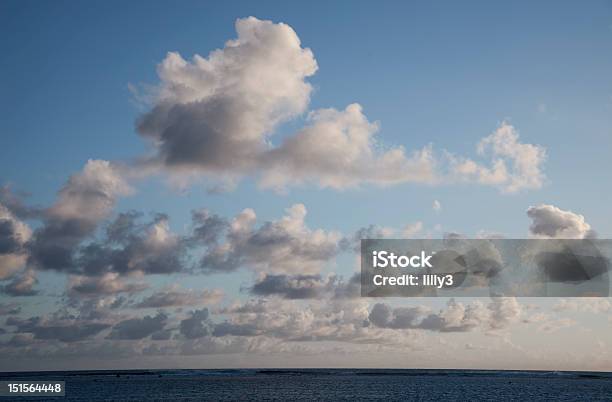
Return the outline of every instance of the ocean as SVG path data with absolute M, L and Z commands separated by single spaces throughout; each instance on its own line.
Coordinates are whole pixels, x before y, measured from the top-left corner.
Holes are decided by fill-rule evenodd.
M 417 400 L 422 401 L 466 401 L 479 400 L 502 401 L 612 401 L 612 373 L 588 372 L 500 371 L 478 370 L 424 370 L 416 369 L 398 370 L 376 369 L 242 369 L 238 370 L 149 370 L 40 372 L 0 373 L 0 381 L 65 381 L 65 397 L 50 397 L 38 398 L 26 397 L 0 398 L 0 400 L 30 401 L 35 400 L 90 401 L 235 401 L 239 400 L 346 401 L 376 400 L 393 401 Z

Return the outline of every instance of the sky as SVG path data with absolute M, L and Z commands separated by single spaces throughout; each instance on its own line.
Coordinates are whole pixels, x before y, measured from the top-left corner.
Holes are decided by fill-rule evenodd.
M 469 3 L 435 2 L 308 2 L 58 2 L 5 1 L 0 4 L 0 114 L 0 357 L 0 370 L 123 368 L 292 367 L 395 367 L 612 370 L 612 299 L 533 298 L 377 299 L 359 297 L 355 244 L 363 237 L 424 238 L 502 236 L 506 237 L 609 238 L 612 231 L 609 151 L 612 147 L 612 6 L 607 2 Z M 441 325 L 431 329 L 422 322 L 434 316 Z M 407 317 L 409 323 L 394 325 L 393 317 Z

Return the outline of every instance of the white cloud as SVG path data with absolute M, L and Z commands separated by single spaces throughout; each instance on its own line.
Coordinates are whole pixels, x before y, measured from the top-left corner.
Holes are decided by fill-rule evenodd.
M 437 212 L 439 212 L 442 208 L 441 204 L 438 200 L 434 200 L 432 204 L 432 209 Z
M 596 313 L 612 313 L 612 299 L 606 298 L 582 298 L 578 299 L 561 299 L 553 306 L 553 310 L 560 312 L 567 312 Z
M 68 288 L 69 293 L 76 295 L 98 297 L 102 295 L 108 295 L 122 293 L 134 293 L 142 291 L 148 287 L 147 283 L 138 282 L 130 282 L 124 278 L 121 278 L 118 273 L 113 272 L 109 272 L 99 276 L 90 277 L 77 275 L 70 276 Z
M 541 187 L 544 177 L 541 166 L 545 158 L 545 150 L 540 146 L 518 142 L 518 134 L 514 127 L 504 122 L 496 131 L 478 144 L 478 153 L 486 160 L 481 163 L 443 151 L 441 156 L 436 156 L 433 147 L 427 144 L 414 150 L 407 150 L 402 146 L 386 146 L 376 138 L 380 124 L 368 120 L 358 103 L 352 103 L 342 110 L 329 108 L 310 111 L 306 125 L 274 146 L 272 138 L 279 124 L 295 118 L 308 110 L 312 86 L 305 80 L 317 71 L 317 63 L 311 50 L 303 47 L 295 31 L 289 25 L 250 18 L 236 20 L 237 39 L 228 41 L 224 48 L 213 51 L 206 57 L 196 55 L 189 62 L 177 53 L 170 52 L 158 67 L 160 83 L 148 98 L 153 99 L 152 108 L 139 119 L 137 129 L 142 136 L 151 140 L 155 153 L 137 167 L 144 171 L 161 168 L 170 173 L 171 182 L 184 186 L 191 180 L 202 176 L 225 182 L 212 188 L 232 188 L 242 176 L 251 175 L 259 178 L 261 186 L 281 190 L 294 185 L 309 184 L 338 189 L 370 184 L 382 186 L 403 183 L 436 184 L 454 182 L 471 182 L 495 186 L 507 193 Z
M 402 237 L 407 238 L 413 238 L 423 230 L 423 224 L 420 220 L 416 222 L 411 224 L 406 225 L 401 232 Z
M 489 156 L 491 160 L 491 167 L 483 165 L 469 159 L 448 155 L 451 167 L 451 174 L 460 180 L 474 181 L 483 184 L 496 186 L 504 192 L 512 193 L 525 189 L 537 189 L 541 187 L 546 179 L 541 167 L 546 159 L 546 150 L 541 146 L 519 142 L 519 133 L 514 127 L 505 121 L 491 134 L 480 141 L 477 147 L 478 154 L 482 156 Z
M 591 237 L 595 234 L 591 229 L 591 227 L 585 220 L 584 216 L 575 213 L 570 211 L 563 210 L 553 205 L 543 204 L 537 206 L 532 206 L 527 209 L 527 216 L 532 219 L 532 223 L 529 229 L 532 237 L 545 238 L 576 239 Z
M 107 216 L 119 196 L 127 195 L 131 192 L 131 188 L 123 179 L 118 169 L 109 162 L 104 160 L 89 160 L 81 172 L 72 176 L 60 191 L 56 203 L 48 210 L 49 218 L 66 220 L 71 219 L 80 219 L 90 221 L 97 221 Z
M 313 182 L 321 186 L 340 189 L 366 183 L 385 185 L 406 182 L 431 182 L 435 180 L 435 163 L 431 148 L 427 147 L 407 155 L 403 147 L 394 147 L 384 151 L 373 136 L 378 130 L 378 124 L 369 122 L 359 104 L 350 104 L 345 110 L 325 109 L 312 112 L 309 117 L 310 124 L 294 135 L 285 140 L 279 147 L 270 151 L 265 157 L 265 170 L 262 181 L 263 187 L 283 187 L 289 184 L 298 184 L 306 182 Z
M 299 115 L 306 110 L 312 89 L 311 85 L 303 80 L 317 71 L 317 64 L 310 49 L 302 48 L 299 38 L 290 26 L 282 23 L 276 24 L 250 17 L 236 20 L 237 39 L 228 41 L 223 49 L 214 50 L 205 58 L 195 54 L 191 62 L 186 61 L 177 53 L 171 51 L 157 69 L 161 81 L 153 109 L 139 120 L 138 129 L 143 136 L 151 139 L 158 152 L 156 159 L 162 164 L 176 169 L 212 172 L 242 173 L 251 168 L 263 151 L 267 148 L 266 139 L 279 123 Z

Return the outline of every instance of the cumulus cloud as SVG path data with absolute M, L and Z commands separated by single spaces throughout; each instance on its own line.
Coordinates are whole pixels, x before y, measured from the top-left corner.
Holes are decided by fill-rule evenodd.
M 402 229 L 401 234 L 402 238 L 413 238 L 420 233 L 423 229 L 423 223 L 420 221 L 418 221 L 407 225 Z
M 309 116 L 310 124 L 293 136 L 287 138 L 283 144 L 269 152 L 265 157 L 266 169 L 262 181 L 263 187 L 284 187 L 288 184 L 299 184 L 305 182 L 313 182 L 323 187 L 344 188 L 364 183 L 389 184 L 404 182 L 431 182 L 435 180 L 435 162 L 430 148 L 426 147 L 409 155 L 401 146 L 381 151 L 373 136 L 378 130 L 378 124 L 368 122 L 359 104 L 350 104 L 345 110 L 325 109 L 314 111 Z
M 124 278 L 120 278 L 118 273 L 114 272 L 109 272 L 99 276 L 90 277 L 78 275 L 72 276 L 69 278 L 68 292 L 73 295 L 97 297 L 103 295 L 109 295 L 121 293 L 136 293 L 148 288 L 147 284 L 140 282 L 127 282 Z
M 602 313 L 612 313 L 612 299 L 596 297 L 596 298 L 565 299 L 561 299 L 553 306 L 553 310 L 559 312 L 570 312 L 591 313 L 595 314 Z
M 451 299 L 448 303 L 446 309 L 441 310 L 437 313 L 431 312 L 429 308 L 423 306 L 409 307 L 392 307 L 384 303 L 376 303 L 370 312 L 368 319 L 375 326 L 383 328 L 400 329 L 419 329 L 443 332 L 461 332 L 470 331 L 478 327 L 495 330 L 504 328 L 519 319 L 521 312 L 521 308 L 515 298 L 496 298 L 487 306 L 478 301 L 466 305 Z
M 125 340 L 136 340 L 146 338 L 153 334 L 163 330 L 166 324 L 168 318 L 166 314 L 159 312 L 157 315 L 153 316 L 148 315 L 141 318 L 132 318 L 121 321 L 114 325 L 107 339 Z
M 393 236 L 396 231 L 394 228 L 386 227 L 382 227 L 371 224 L 371 225 L 357 229 L 352 235 L 346 236 L 340 241 L 340 247 L 345 250 L 351 250 L 357 253 L 360 253 L 361 243 L 361 239 L 372 239 L 389 238 Z M 417 229 L 420 230 L 419 226 L 417 222 Z M 411 228 L 407 227 L 405 228 L 409 229 Z
M 434 200 L 432 204 L 432 208 L 435 212 L 439 212 L 442 208 L 441 204 L 438 200 Z
M 284 297 L 290 299 L 304 299 L 321 297 L 333 288 L 335 281 L 335 277 L 324 278 L 320 275 L 281 275 L 266 275 L 261 278 L 250 288 L 250 292 L 255 295 L 262 296 L 269 296 L 274 295 Z
M 1 288 L 3 292 L 11 296 L 32 296 L 38 294 L 38 290 L 34 289 L 34 287 L 38 282 L 35 271 L 31 269 L 26 269 L 25 271 L 13 277 L 13 279 L 6 285 Z
M 142 308 L 159 308 L 172 307 L 189 306 L 212 305 L 218 303 L 223 297 L 224 293 L 220 289 L 206 290 L 208 289 L 198 290 L 191 289 L 183 290 L 177 286 L 173 286 L 154 293 L 137 303 L 135 307 Z
M 303 204 L 295 204 L 286 210 L 286 215 L 279 220 L 267 222 L 256 229 L 256 213 L 251 209 L 246 209 L 234 218 L 225 237 L 225 241 L 210 248 L 201 261 L 202 268 L 207 271 L 231 271 L 241 267 L 249 267 L 256 270 L 272 273 L 316 273 L 322 268 L 323 264 L 333 258 L 338 252 L 338 246 L 341 236 L 337 233 L 324 231 L 320 229 L 312 230 L 305 225 L 305 219 L 307 211 Z
M 488 306 L 490 313 L 490 325 L 492 329 L 501 329 L 506 327 L 510 324 L 516 322 L 520 317 L 522 313 L 522 307 L 514 297 L 496 297 Z
M 570 211 L 563 210 L 553 205 L 546 204 L 542 204 L 537 206 L 532 206 L 528 208 L 527 213 L 532 222 L 529 228 L 532 237 L 545 238 L 572 239 L 580 239 L 596 236 L 591 227 L 585 220 L 584 216 Z
M 212 51 L 206 58 L 196 54 L 190 62 L 175 52 L 170 52 L 158 67 L 159 84 L 150 96 L 151 109 L 137 121 L 138 133 L 152 142 L 156 155 L 145 160 L 141 166 L 163 167 L 175 175 L 191 176 L 202 174 L 217 178 L 222 177 L 233 185 L 241 176 L 255 174 L 263 187 L 283 190 L 288 186 L 309 183 L 338 190 L 364 184 L 389 185 L 408 182 L 435 184 L 453 181 L 466 181 L 496 186 L 507 192 L 541 187 L 544 177 L 541 167 L 546 155 L 542 147 L 520 142 L 517 130 L 506 122 L 478 144 L 477 151 L 486 161 L 482 163 L 446 152 L 437 157 L 430 144 L 408 152 L 403 146 L 387 146 L 376 138 L 380 124 L 368 120 L 358 102 L 350 104 L 343 109 L 327 108 L 310 111 L 307 116 L 307 124 L 277 145 L 273 144 L 272 137 L 280 123 L 293 119 L 307 111 L 312 88 L 306 80 L 316 72 L 317 64 L 311 49 L 303 48 L 295 31 L 287 25 L 250 17 L 236 20 L 237 38 L 226 43 L 224 48 Z
M 7 325 L 17 327 L 17 331 L 21 333 L 31 333 L 36 340 L 55 340 L 65 342 L 74 342 L 83 340 L 94 336 L 111 326 L 105 323 L 90 322 L 73 320 L 57 322 L 47 321 L 40 317 L 34 317 L 26 320 L 22 320 L 17 318 L 8 318 Z
M 384 328 L 401 329 L 421 329 L 444 332 L 462 332 L 471 330 L 482 324 L 486 319 L 486 311 L 484 307 L 481 303 L 476 303 L 466 306 L 451 300 L 448 304 L 447 309 L 439 312 L 441 313 L 429 313 L 427 308 L 421 306 L 413 307 L 399 307 L 393 308 L 386 304 L 382 303 L 375 304 L 370 313 L 369 318 L 370 322 L 376 326 Z
M 8 279 L 25 266 L 27 256 L 25 246 L 30 239 L 31 235 L 31 228 L 20 220 L 6 207 L 0 203 L 0 280 Z
M 224 48 L 213 51 L 206 58 L 196 54 L 191 62 L 186 61 L 177 53 L 171 51 L 157 69 L 161 81 L 153 108 L 138 121 L 138 131 L 142 136 L 151 139 L 158 152 L 155 159 L 167 166 L 180 169 L 200 169 L 211 172 L 243 172 L 254 164 L 267 147 L 266 139 L 278 124 L 304 112 L 309 102 L 312 86 L 304 81 L 317 70 L 317 64 L 310 50 L 302 47 L 298 36 L 290 26 L 282 23 L 278 24 L 250 17 L 236 20 L 237 38 L 226 43 Z
M 20 313 L 21 309 L 20 305 L 16 303 L 0 303 L 0 316 L 9 315 L 14 315 Z
M 141 214 L 134 212 L 120 213 L 115 220 L 107 227 L 106 237 L 98 241 L 91 242 L 80 249 L 77 260 L 80 270 L 88 275 L 99 275 L 109 272 L 115 272 L 122 275 L 163 274 L 185 271 L 186 245 L 182 237 L 174 233 L 170 230 L 168 218 L 165 214 L 157 214 L 148 222 L 141 222 Z
M 72 176 L 58 194 L 58 198 L 54 205 L 44 211 L 44 221 L 42 227 L 36 230 L 29 247 L 30 262 L 39 269 L 51 269 L 61 271 L 75 270 L 74 252 L 76 247 L 96 229 L 99 222 L 109 214 L 115 204 L 118 197 L 129 193 L 131 189 L 121 176 L 117 168 L 112 165 L 107 161 L 99 160 L 89 160 L 81 172 Z
M 479 155 L 491 158 L 491 166 L 484 165 L 467 158 L 457 157 L 449 154 L 451 174 L 459 180 L 475 181 L 479 183 L 499 187 L 503 192 L 513 193 L 523 189 L 538 189 L 544 184 L 545 176 L 542 170 L 542 166 L 546 159 L 546 150 L 538 145 L 519 142 L 519 134 L 514 126 L 506 122 L 502 122 L 496 130 L 478 143 L 477 150 Z
M 179 329 L 181 334 L 188 339 L 197 339 L 211 334 L 213 325 L 209 318 L 209 310 L 205 307 L 204 309 L 192 311 L 189 317 L 181 321 Z
M 42 214 L 43 210 L 39 207 L 35 207 L 28 205 L 24 202 L 24 197 L 28 196 L 29 194 L 22 192 L 14 192 L 10 185 L 0 186 L 0 203 L 14 215 L 21 220 L 33 218 L 39 218 Z

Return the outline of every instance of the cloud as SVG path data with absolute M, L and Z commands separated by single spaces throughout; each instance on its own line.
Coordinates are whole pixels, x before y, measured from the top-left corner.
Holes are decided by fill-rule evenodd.
M 122 178 L 117 168 L 112 165 L 107 161 L 99 160 L 89 160 L 82 171 L 70 177 L 66 184 L 59 192 L 57 200 L 54 205 L 44 211 L 44 221 L 42 227 L 36 230 L 29 246 L 30 262 L 39 269 L 50 269 L 60 271 L 69 271 L 75 269 L 74 253 L 77 246 L 95 230 L 99 222 L 107 216 L 114 206 L 118 197 L 129 194 L 131 189 Z
M 109 272 L 98 277 L 76 276 L 71 276 L 69 282 L 68 288 L 69 293 L 76 295 L 97 297 L 101 295 L 109 295 L 121 293 L 137 293 L 149 287 L 146 283 L 130 283 L 119 277 L 119 273 Z
M 208 172 L 243 172 L 250 169 L 267 147 L 266 139 L 278 124 L 304 112 L 308 105 L 312 88 L 305 80 L 317 70 L 317 64 L 310 49 L 302 48 L 299 38 L 290 26 L 282 23 L 278 24 L 250 17 L 236 20 L 237 38 L 226 43 L 224 48 L 213 51 L 205 58 L 195 54 L 191 62 L 186 61 L 177 53 L 171 51 L 158 67 L 160 82 L 153 108 L 139 119 L 137 129 L 142 136 L 151 140 L 158 152 L 155 160 L 165 166 L 177 169 L 196 169 Z
M 106 272 L 115 272 L 121 275 L 158 274 L 167 274 L 185 270 L 187 245 L 182 237 L 175 234 L 170 230 L 168 218 L 165 214 L 156 214 L 149 222 L 141 223 L 141 214 L 133 212 L 122 213 L 108 226 L 105 238 L 99 241 L 91 242 L 79 249 L 78 264 L 80 271 L 88 275 L 100 275 Z
M 279 296 L 289 299 L 305 299 L 321 297 L 334 286 L 335 277 L 324 278 L 319 275 L 281 275 L 266 275 L 258 280 L 250 289 L 251 294 L 261 296 L 268 296 L 272 295 Z
M 594 232 L 583 216 L 570 211 L 563 210 L 553 205 L 541 204 L 542 205 L 528 207 L 527 214 L 532 221 L 529 229 L 530 233 L 533 237 L 544 238 L 574 239 L 581 239 L 595 236 Z
M 132 318 L 121 321 L 114 325 L 107 339 L 124 340 L 134 340 L 146 338 L 153 334 L 163 330 L 169 317 L 160 311 L 157 315 L 153 316 L 148 315 L 141 318 Z
M 432 208 L 435 212 L 439 212 L 440 211 L 442 207 L 440 202 L 438 200 L 434 200 L 432 204 Z
M 502 122 L 494 132 L 480 141 L 477 147 L 478 154 L 482 156 L 489 156 L 491 160 L 491 166 L 482 165 L 470 159 L 449 155 L 451 174 L 460 180 L 474 181 L 482 184 L 495 186 L 508 193 L 512 193 L 525 189 L 537 189 L 541 187 L 545 179 L 542 166 L 546 159 L 546 150 L 541 146 L 519 142 L 519 133 L 515 127 L 506 122 Z
M 384 303 L 375 304 L 369 314 L 368 320 L 376 327 L 396 329 L 418 329 L 442 332 L 464 332 L 473 330 L 478 327 L 495 330 L 505 328 L 511 323 L 517 321 L 521 313 L 521 307 L 514 298 L 495 298 L 487 307 L 478 301 L 468 305 L 457 302 L 452 299 L 448 302 L 446 309 L 436 313 L 430 312 L 428 308 L 422 306 L 410 307 L 392 307 Z
M 11 315 L 19 314 L 21 310 L 21 306 L 19 304 L 15 303 L 0 303 L 0 316 Z
M 345 110 L 323 109 L 312 112 L 309 116 L 310 124 L 294 135 L 286 139 L 282 145 L 268 152 L 264 159 L 266 166 L 262 181 L 264 187 L 282 188 L 289 184 L 300 184 L 306 182 L 313 182 L 325 187 L 340 189 L 366 183 L 385 185 L 406 182 L 431 182 L 435 180 L 435 162 L 429 146 L 408 155 L 402 147 L 396 147 L 382 152 L 373 137 L 378 130 L 378 125 L 368 121 L 359 104 L 350 104 Z
M 223 297 L 224 293 L 220 289 L 206 290 L 208 289 L 198 290 L 189 289 L 182 291 L 179 287 L 175 286 L 154 293 L 134 306 L 138 308 L 160 308 L 186 306 L 199 306 L 204 304 L 209 305 L 217 304 Z
M 586 283 L 587 287 L 576 288 L 576 295 L 609 295 L 609 281 L 606 274 L 610 271 L 610 260 L 601 254 L 596 244 L 591 242 L 575 242 L 559 240 L 546 243 L 534 243 L 534 260 L 545 280 L 551 282 Z M 593 239 L 597 237 L 596 233 L 585 220 L 584 216 L 547 204 L 543 204 L 536 206 L 532 206 L 527 209 L 527 215 L 532 221 L 529 228 L 530 236 L 539 239 Z
M 77 342 L 94 336 L 111 326 L 105 323 L 85 322 L 74 321 L 54 323 L 45 321 L 39 317 L 35 317 L 25 320 L 21 320 L 17 318 L 9 318 L 6 325 L 16 326 L 18 331 L 22 333 L 32 333 L 35 339 L 40 340 L 55 340 L 65 342 Z
M 20 219 L 39 218 L 43 212 L 41 208 L 29 206 L 24 203 L 24 197 L 28 196 L 29 194 L 21 192 L 17 193 L 14 192 L 9 185 L 0 186 L 0 202 L 11 214 Z
M 35 342 L 34 335 L 30 333 L 19 333 L 12 336 L 7 342 L 2 345 L 16 348 L 25 347 L 29 346 Z
M 260 228 L 255 228 L 256 214 L 252 209 L 246 209 L 234 218 L 225 237 L 225 241 L 209 249 L 201 261 L 201 265 L 204 270 L 209 272 L 222 271 L 226 272 L 235 270 L 241 267 L 249 267 L 256 270 L 272 273 L 294 273 L 298 272 L 306 274 L 317 273 L 327 261 L 331 260 L 339 252 L 338 245 L 341 236 L 337 233 L 324 231 L 320 229 L 312 230 L 307 227 L 304 221 L 307 211 L 303 204 L 295 204 L 286 210 L 286 215 L 278 220 L 264 223 Z
M 413 238 L 420 233 L 423 229 L 423 224 L 420 220 L 416 222 L 411 224 L 407 224 L 402 230 L 400 235 L 404 238 Z
M 610 262 L 609 258 L 601 254 L 597 247 L 589 242 L 573 244 L 550 244 L 555 247 L 551 249 L 546 249 L 546 247 L 535 255 L 535 262 L 546 280 L 552 282 L 566 282 L 573 283 L 586 281 L 588 285 L 588 289 L 583 289 L 582 292 L 592 295 L 599 294 L 605 296 L 609 295 L 609 279 L 606 274 L 610 271 Z
M 551 333 L 575 325 L 577 321 L 567 318 L 562 318 L 560 319 L 548 321 L 544 323 L 538 327 L 538 331 L 542 332 Z
M 226 219 L 222 218 L 215 214 L 211 214 L 208 210 L 200 209 L 201 210 L 192 211 L 192 223 L 194 224 L 191 240 L 199 245 L 209 245 L 217 243 L 219 237 L 223 232 L 229 228 L 229 224 Z
M 359 254 L 361 247 L 361 239 L 370 239 L 391 238 L 395 233 L 395 229 L 387 227 L 382 227 L 372 224 L 366 227 L 362 227 L 355 231 L 355 233 L 349 236 L 345 236 L 340 243 L 340 247 L 344 250 L 351 250 Z
M 250 337 L 258 335 L 263 332 L 258 327 L 256 323 L 249 323 L 239 324 L 226 321 L 215 325 L 213 331 L 213 335 L 217 337 L 232 336 L 237 336 Z
M 553 306 L 553 310 L 559 312 L 574 312 L 599 314 L 602 313 L 612 313 L 612 299 L 596 297 L 594 298 L 566 299 L 561 299 Z
M 145 98 L 152 99 L 150 110 L 138 119 L 137 128 L 140 135 L 151 141 L 156 154 L 144 160 L 136 167 L 145 170 L 161 168 L 170 173 L 174 181 L 183 182 L 200 175 L 227 182 L 213 188 L 233 187 L 243 175 L 258 176 L 261 187 L 282 190 L 289 186 L 309 184 L 336 189 L 341 189 L 368 184 L 383 186 L 401 183 L 425 183 L 472 182 L 496 186 L 506 193 L 541 187 L 544 177 L 541 167 L 547 155 L 543 147 L 519 142 L 518 131 L 511 125 L 503 121 L 496 131 L 479 142 L 477 151 L 486 161 L 482 163 L 444 151 L 441 156 L 436 156 L 432 146 L 427 144 L 409 152 L 402 146 L 387 146 L 376 138 L 380 124 L 368 120 L 359 103 L 351 103 L 343 109 L 325 108 L 308 112 L 306 125 L 275 145 L 271 138 L 280 124 L 293 119 L 307 111 L 313 87 L 305 80 L 317 71 L 317 63 L 310 49 L 303 48 L 295 31 L 287 25 L 250 17 L 236 20 L 237 38 L 226 43 L 224 48 L 212 51 L 206 58 L 196 54 L 190 62 L 175 52 L 170 52 L 158 67 L 159 85 Z
M 31 230 L 28 225 L 21 221 L 6 207 L 0 203 L 0 280 L 4 280 L 9 278 L 25 266 L 27 256 L 24 244 L 30 240 L 31 234 Z
M 492 329 L 500 329 L 505 328 L 510 324 L 516 322 L 520 317 L 522 313 L 522 307 L 514 297 L 496 297 L 488 306 L 490 313 L 490 325 Z
M 209 312 L 207 308 L 191 312 L 190 316 L 180 322 L 180 332 L 186 339 L 194 339 L 204 337 L 210 335 L 212 332 L 212 325 L 213 325 L 209 319 Z
M 35 271 L 31 269 L 26 269 L 25 271 L 13 277 L 12 281 L 6 285 L 1 288 L 3 292 L 11 296 L 33 296 L 39 293 L 33 288 L 38 282 Z

